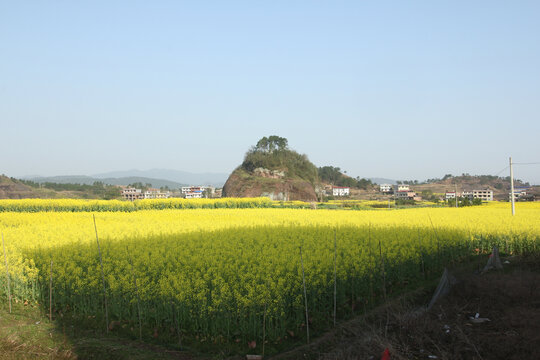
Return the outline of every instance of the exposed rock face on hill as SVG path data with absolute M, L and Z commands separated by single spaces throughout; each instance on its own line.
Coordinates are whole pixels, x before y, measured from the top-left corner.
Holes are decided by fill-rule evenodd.
M 223 188 L 224 196 L 231 197 L 251 197 L 266 196 L 274 200 L 290 200 L 317 201 L 317 197 L 314 186 L 306 180 L 300 179 L 287 178 L 284 170 L 273 170 L 258 168 L 251 172 L 238 167 L 229 177 Z

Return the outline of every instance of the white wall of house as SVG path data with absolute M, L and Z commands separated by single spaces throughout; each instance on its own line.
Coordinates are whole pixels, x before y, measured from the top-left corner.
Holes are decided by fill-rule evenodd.
M 402 184 L 398 184 L 397 186 L 396 184 L 397 191 L 410 191 L 410 189 L 409 185 Z
M 396 199 L 414 199 L 417 195 L 415 192 L 411 191 L 396 191 L 395 194 Z
M 123 198 L 126 200 L 132 201 L 144 198 L 144 194 L 143 194 L 141 189 L 131 188 L 133 187 L 129 187 L 124 189 L 123 189 L 121 195 L 122 193 Z
M 182 187 L 181 190 L 182 194 L 185 194 L 191 192 L 201 191 L 201 192 L 210 187 L 200 186 L 189 186 L 185 187 Z
M 380 192 L 388 192 L 392 191 L 392 187 L 394 187 L 390 184 L 380 184 Z
M 170 196 L 170 192 L 162 192 L 158 189 L 147 189 L 149 190 L 145 191 L 144 196 L 145 199 L 158 199 L 169 198 Z
M 487 190 L 480 190 L 464 191 L 461 196 L 464 197 L 469 198 L 469 200 L 474 200 L 472 199 L 478 198 L 482 200 L 483 201 L 493 201 L 493 190 L 489 190 L 485 189 Z
M 202 198 L 202 192 L 189 192 L 185 193 L 185 198 L 187 199 Z
M 348 196 L 350 193 L 350 188 L 346 187 L 333 187 L 332 192 L 333 190 L 333 196 Z
M 473 198 L 479 198 L 484 201 L 493 201 L 493 191 L 491 190 L 473 190 Z
M 517 200 L 521 198 L 521 197 L 525 197 L 527 194 L 527 192 L 528 191 L 519 189 L 514 191 L 514 200 Z M 511 193 L 509 193 L 509 199 L 511 202 Z

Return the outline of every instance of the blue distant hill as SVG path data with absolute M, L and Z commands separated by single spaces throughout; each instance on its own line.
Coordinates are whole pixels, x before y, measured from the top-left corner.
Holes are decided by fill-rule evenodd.
M 149 184 L 153 187 L 159 188 L 166 187 L 173 189 L 179 188 L 186 185 L 186 184 L 179 183 L 162 179 L 157 179 L 142 177 L 132 177 L 110 178 L 98 178 L 87 176 L 54 176 L 50 177 L 25 177 L 24 179 L 40 183 L 51 182 L 51 183 L 70 184 L 83 184 L 90 185 L 96 182 L 102 182 L 109 185 L 126 185 L 136 183 Z
M 142 177 L 156 179 L 161 179 L 183 184 L 196 185 L 210 185 L 221 188 L 226 181 L 229 174 L 221 173 L 192 173 L 184 171 L 168 169 L 158 169 L 142 170 L 132 169 L 134 170 L 116 171 L 92 175 L 92 177 L 100 179 L 132 177 Z

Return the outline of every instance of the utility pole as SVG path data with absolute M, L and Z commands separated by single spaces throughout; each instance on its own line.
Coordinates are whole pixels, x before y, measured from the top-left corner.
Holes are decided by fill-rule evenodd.
M 455 207 L 458 208 L 458 203 L 457 188 L 457 184 L 455 184 Z
M 516 215 L 515 214 L 515 203 L 514 190 L 513 171 L 513 165 L 511 156 L 509 159 L 510 173 L 511 191 L 511 198 L 512 216 Z

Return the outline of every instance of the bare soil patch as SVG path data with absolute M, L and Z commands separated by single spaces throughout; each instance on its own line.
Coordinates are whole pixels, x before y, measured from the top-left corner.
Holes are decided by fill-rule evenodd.
M 310 345 L 301 347 L 275 357 L 281 359 L 380 359 L 384 350 L 389 349 L 391 359 L 478 359 L 482 360 L 540 359 L 540 259 L 525 260 L 509 259 L 512 263 L 506 266 L 504 271 L 493 271 L 483 275 L 469 273 L 458 276 L 459 282 L 445 298 L 440 299 L 429 312 L 419 311 L 418 305 L 429 300 L 428 292 L 412 294 L 404 297 L 361 318 L 354 319 L 339 326 Z M 490 320 L 472 320 L 478 317 Z

